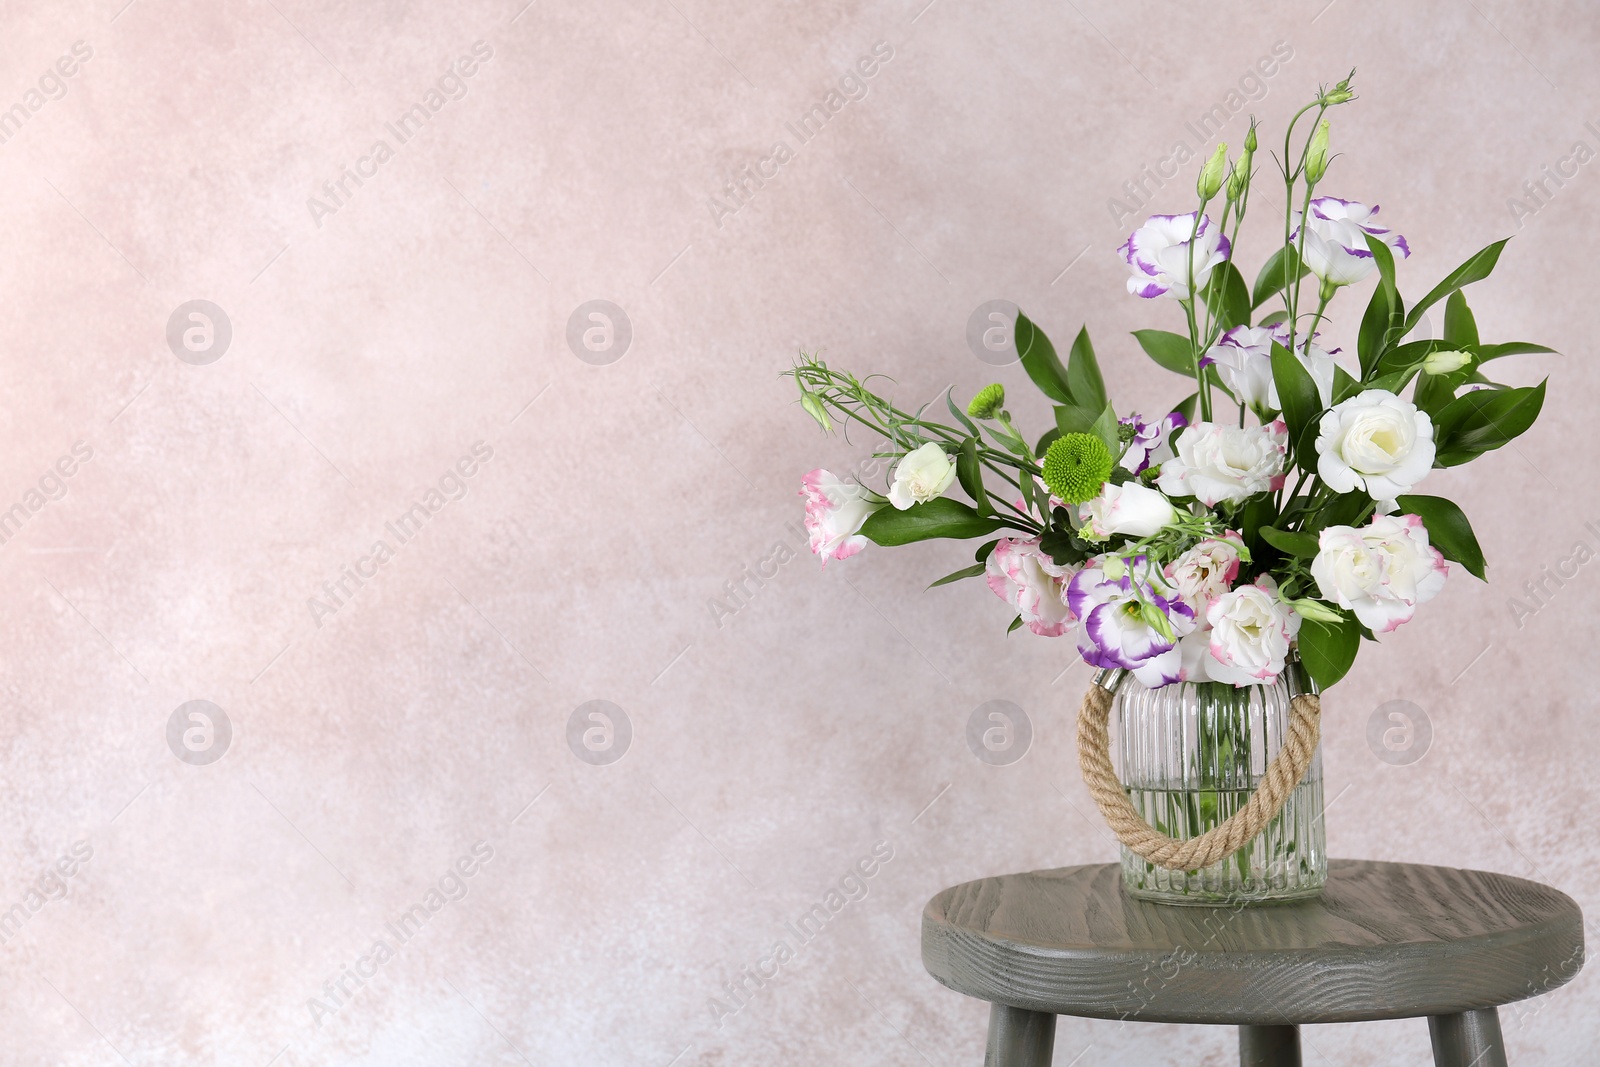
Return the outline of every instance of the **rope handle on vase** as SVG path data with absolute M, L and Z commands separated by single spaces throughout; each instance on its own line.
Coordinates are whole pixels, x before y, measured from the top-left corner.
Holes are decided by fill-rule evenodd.
M 1198 837 L 1185 840 L 1173 839 L 1150 826 L 1132 805 L 1109 757 L 1108 719 L 1115 691 L 1129 672 L 1117 669 L 1099 671 L 1085 696 L 1079 712 L 1077 739 L 1081 774 L 1101 814 L 1121 842 L 1133 852 L 1165 870 L 1191 871 L 1208 867 L 1234 853 L 1259 834 L 1278 813 L 1309 768 L 1320 739 L 1320 698 L 1314 685 L 1309 684 L 1298 661 L 1292 660 L 1285 668 L 1291 700 L 1291 716 L 1287 738 L 1244 807 L 1217 826 Z

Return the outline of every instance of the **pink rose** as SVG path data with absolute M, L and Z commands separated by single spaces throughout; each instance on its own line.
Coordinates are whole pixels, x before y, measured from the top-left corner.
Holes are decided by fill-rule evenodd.
M 824 469 L 816 469 L 803 476 L 801 493 L 806 499 L 804 524 L 809 536 L 810 549 L 823 561 L 823 566 L 831 559 L 841 560 L 857 553 L 868 544 L 868 539 L 858 532 L 868 517 L 888 503 L 858 483 L 841 479 Z
M 992 591 L 1014 608 L 1032 633 L 1051 637 L 1063 635 L 1076 619 L 1067 606 L 1067 586 L 1077 569 L 1071 566 L 1057 564 L 1039 548 L 1039 538 L 1025 541 L 1001 539 L 986 561 L 986 580 Z

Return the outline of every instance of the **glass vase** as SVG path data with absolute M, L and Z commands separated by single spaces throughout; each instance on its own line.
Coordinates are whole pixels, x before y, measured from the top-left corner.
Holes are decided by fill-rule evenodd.
M 1117 689 L 1112 710 L 1121 780 L 1135 809 L 1157 830 L 1178 840 L 1198 837 L 1243 808 L 1288 735 L 1291 711 L 1287 680 L 1238 688 L 1226 683 L 1177 683 L 1152 690 L 1126 675 Z M 1191 871 L 1165 870 L 1122 847 L 1122 867 L 1126 889 L 1134 897 L 1169 904 L 1216 905 L 1289 901 L 1316 896 L 1327 881 L 1320 744 L 1305 777 L 1267 827 L 1237 852 L 1208 867 Z

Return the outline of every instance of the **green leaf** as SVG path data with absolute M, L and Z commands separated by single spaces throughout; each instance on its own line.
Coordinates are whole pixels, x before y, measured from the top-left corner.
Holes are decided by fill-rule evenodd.
M 945 396 L 950 412 L 971 435 L 976 438 L 981 436 L 977 427 L 961 408 L 954 402 L 951 394 L 953 387 L 947 390 Z
M 1362 391 L 1363 387 L 1362 383 L 1336 364 L 1334 375 L 1333 402 L 1337 403 Z
M 1296 448 L 1296 458 L 1300 457 L 1299 444 L 1308 427 L 1315 427 L 1315 417 L 1321 409 L 1321 402 L 1314 380 L 1301 362 L 1279 343 L 1273 341 L 1271 358 L 1274 382 L 1277 388 L 1284 420 L 1288 428 L 1290 441 Z
M 1364 492 L 1352 491 L 1332 498 L 1325 504 L 1302 525 L 1302 531 L 1309 534 L 1316 534 L 1326 527 L 1353 525 L 1365 514 L 1369 514 L 1373 505 L 1372 498 Z
M 1085 325 L 1076 337 L 1070 350 L 1066 373 L 1069 394 L 1076 404 L 1097 409 L 1104 407 L 1107 401 L 1104 383 Z
M 1439 412 L 1436 422 L 1436 466 L 1445 467 L 1458 465 L 1505 444 L 1527 430 L 1541 411 L 1546 389 L 1547 379 L 1535 387 L 1497 390 L 1477 390 L 1466 393 L 1452 401 Z
M 984 563 L 998 545 L 1000 539 L 992 539 L 985 542 L 976 550 L 974 558 L 978 563 Z
M 1485 560 L 1480 546 L 1464 513 L 1454 502 L 1440 497 L 1420 495 L 1405 495 L 1397 498 L 1397 504 L 1403 513 L 1419 516 L 1427 530 L 1430 543 L 1440 551 L 1446 559 L 1459 563 L 1470 573 L 1481 580 L 1485 580 Z
M 1320 550 L 1318 539 L 1308 534 L 1282 530 L 1269 526 L 1260 528 L 1260 535 L 1270 545 L 1289 555 L 1308 557 L 1315 557 Z
M 1450 294 L 1447 301 L 1442 337 L 1452 349 L 1467 349 L 1479 344 L 1479 336 L 1474 316 L 1469 307 L 1463 294 L 1458 291 Z
M 970 437 L 963 441 L 957 457 L 957 477 L 963 489 L 973 501 L 977 512 L 981 514 L 988 514 L 993 510 L 983 484 L 981 468 L 976 450 L 977 441 Z
M 869 516 L 861 528 L 861 533 L 880 546 L 891 547 L 934 538 L 950 538 L 961 539 L 981 536 L 1002 528 L 1005 524 L 997 518 L 981 515 L 970 506 L 946 497 L 940 497 L 902 511 L 888 505 Z
M 986 568 L 983 563 L 978 563 L 953 572 L 931 583 L 927 588 L 931 589 L 971 577 L 975 577 L 983 574 Z
M 1397 302 L 1398 291 L 1396 287 L 1394 259 L 1390 247 L 1377 236 L 1363 232 L 1365 241 L 1379 270 L 1381 287 L 1386 293 L 1392 304 Z
M 1058 428 L 1053 428 L 1045 432 L 1040 438 L 1035 447 L 1034 452 L 1035 456 L 1043 456 L 1046 452 L 1051 444 L 1063 434 Z
M 1007 630 L 1007 634 L 1017 629 L 1023 625 L 1023 618 L 1019 615 L 1013 619 Z
M 1060 361 L 1053 346 L 1044 333 L 1019 311 L 1016 321 L 1014 343 L 1025 372 L 1046 397 L 1063 404 L 1073 403 L 1066 369 Z
M 1406 317 L 1402 333 L 1408 333 L 1416 324 L 1427 308 L 1467 285 L 1487 277 L 1492 272 L 1505 245 L 1511 238 L 1506 238 L 1486 246 L 1449 274 L 1412 308 Z
M 1253 306 L 1250 291 L 1236 266 L 1229 260 L 1215 271 L 1201 295 L 1209 295 L 1208 305 L 1214 303 L 1213 313 L 1224 330 L 1243 324 L 1248 324 Z
M 1303 618 L 1297 639 L 1297 644 L 1303 665 L 1321 690 L 1325 691 L 1344 677 L 1353 663 L 1360 644 L 1361 634 L 1360 627 L 1353 618 L 1347 618 L 1337 625 Z
M 1556 350 L 1537 344 L 1526 342 L 1507 342 L 1498 344 L 1478 345 L 1476 350 L 1482 362 L 1508 355 L 1519 354 L 1555 353 Z
M 1090 431 L 1100 437 L 1113 457 L 1118 457 L 1123 449 L 1119 438 L 1118 419 L 1111 404 L 1107 403 L 1092 427 Z
M 1070 406 L 1058 406 L 1054 408 L 1056 427 L 1060 434 L 1091 432 L 1104 407 L 1093 409 L 1072 405 Z M 1043 455 L 1041 450 L 1037 455 Z
M 1295 248 L 1289 244 L 1276 251 L 1263 267 L 1256 280 L 1251 295 L 1251 307 L 1253 311 L 1282 291 L 1289 282 L 1300 279 L 1309 273 L 1309 269 L 1299 262 Z M 1286 276 L 1292 272 L 1292 277 Z
M 1394 294 L 1380 285 L 1373 292 L 1359 327 L 1357 349 L 1362 376 L 1366 377 L 1379 365 L 1392 337 L 1391 331 L 1397 317 L 1395 313 Z
M 1133 335 L 1150 358 L 1163 368 L 1193 379 L 1195 361 L 1189 337 L 1162 330 L 1145 329 L 1133 331 Z

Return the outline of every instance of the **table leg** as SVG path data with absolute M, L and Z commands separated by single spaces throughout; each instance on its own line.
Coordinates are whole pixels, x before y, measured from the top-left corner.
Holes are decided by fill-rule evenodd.
M 1301 1067 L 1301 1047 L 1298 1027 L 1293 1025 L 1240 1025 L 1239 1030 L 1240 1058 L 1241 1067 Z
M 1496 1009 L 1489 1008 L 1463 1013 L 1429 1017 L 1429 1024 L 1436 1067 L 1507 1067 L 1505 1049 Z
M 991 1005 L 985 1067 L 1051 1067 L 1056 1016 L 1051 1013 L 1030 1011 L 996 1003 Z

